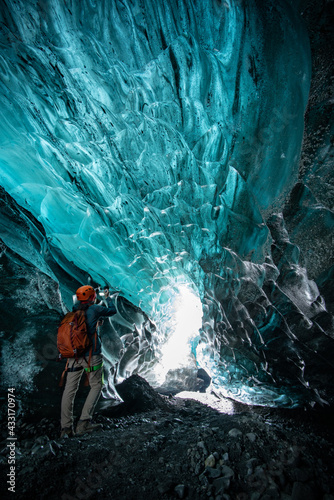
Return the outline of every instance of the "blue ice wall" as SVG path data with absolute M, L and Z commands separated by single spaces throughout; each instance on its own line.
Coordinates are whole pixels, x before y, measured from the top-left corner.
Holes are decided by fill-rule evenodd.
M 308 38 L 302 20 L 290 1 L 260 1 L 147 0 L 56 1 L 8 1 L 1 11 L 0 66 L 0 185 L 31 220 L 38 221 L 39 244 L 33 234 L 15 230 L 2 220 L 1 237 L 4 244 L 58 283 L 66 305 L 70 307 L 68 290 L 50 264 L 50 257 L 71 276 L 78 278 L 78 270 L 91 276 L 97 283 L 107 283 L 140 308 L 156 323 L 157 331 L 150 344 L 158 367 L 164 347 L 175 328 L 176 303 L 189 293 L 201 302 L 202 316 L 187 338 L 192 350 L 191 370 L 202 365 L 210 374 L 217 389 L 240 400 L 262 404 L 294 406 L 304 400 L 320 399 L 305 377 L 305 341 L 324 334 L 313 325 L 311 317 L 326 310 L 316 284 L 309 280 L 297 246 L 290 241 L 280 214 L 289 193 L 297 180 L 304 125 L 304 114 L 309 93 L 311 60 Z M 294 330 L 301 317 L 310 333 L 301 345 Z M 144 373 L 152 383 L 160 384 L 154 362 Z M 290 368 L 285 371 L 281 365 L 288 360 Z M 298 321 L 286 317 L 298 315 Z

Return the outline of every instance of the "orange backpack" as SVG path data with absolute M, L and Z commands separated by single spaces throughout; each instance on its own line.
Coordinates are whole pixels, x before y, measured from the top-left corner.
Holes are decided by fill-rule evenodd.
M 87 333 L 86 318 L 85 310 L 78 310 L 76 311 L 67 313 L 61 322 L 58 329 L 57 340 L 57 346 L 59 353 L 59 358 L 77 358 L 85 353 L 91 347 L 91 341 Z
M 69 358 L 77 358 L 84 355 L 89 348 L 89 353 L 88 368 L 90 364 L 92 352 L 92 342 L 88 335 L 86 321 L 86 316 L 85 312 L 90 306 L 86 305 L 74 312 L 70 312 L 65 315 L 58 328 L 57 339 L 57 346 L 59 353 L 58 362 L 63 358 L 67 358 L 67 362 L 59 383 L 59 386 L 63 386 L 65 377 L 68 367 Z M 95 333 L 95 344 L 96 342 L 96 331 Z

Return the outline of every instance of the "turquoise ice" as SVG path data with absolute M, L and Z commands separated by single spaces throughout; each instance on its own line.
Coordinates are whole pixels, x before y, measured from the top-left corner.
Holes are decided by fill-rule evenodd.
M 155 354 L 148 371 L 145 360 L 135 366 L 154 385 L 160 385 L 169 370 L 205 368 L 212 378 L 216 391 L 246 402 L 283 406 L 296 406 L 302 401 L 320 399 L 304 375 L 309 337 L 299 338 L 299 323 L 303 320 L 312 338 L 323 335 L 313 328 L 312 318 L 326 309 L 314 278 L 310 279 L 296 243 L 290 240 L 282 214 L 286 201 L 298 179 L 305 113 L 310 88 L 311 60 L 308 36 L 299 13 L 288 0 L 252 2 L 244 0 L 167 0 L 36 1 L 8 1 L 0 14 L 1 24 L 0 52 L 0 184 L 30 220 L 31 232 L 25 235 L 0 220 L 2 242 L 58 283 L 68 308 L 70 293 L 49 264 L 51 258 L 75 278 L 78 268 L 99 283 L 106 283 L 143 310 L 156 325 L 151 347 Z M 179 340 L 171 349 L 173 362 L 169 365 L 165 354 L 175 338 Z M 175 353 L 182 343 L 184 356 L 175 364 Z M 326 213 L 329 232 L 333 227 L 333 215 Z

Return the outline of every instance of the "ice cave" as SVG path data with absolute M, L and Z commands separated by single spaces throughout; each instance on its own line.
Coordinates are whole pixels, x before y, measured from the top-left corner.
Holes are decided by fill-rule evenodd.
M 334 199 L 333 154 L 333 48 L 332 41 L 333 1 L 273 0 L 2 0 L 0 10 L 0 148 L 1 384 L 4 391 L 12 385 L 20 392 L 20 400 L 58 406 L 58 377 L 63 367 L 57 363 L 56 332 L 60 318 L 72 308 L 75 289 L 84 284 L 110 287 L 119 313 L 103 325 L 102 337 L 105 366 L 104 399 L 114 398 L 114 384 L 136 373 L 164 392 L 196 391 L 198 370 L 204 370 L 216 395 L 250 405 L 291 408 L 333 404 L 334 360 L 333 285 Z

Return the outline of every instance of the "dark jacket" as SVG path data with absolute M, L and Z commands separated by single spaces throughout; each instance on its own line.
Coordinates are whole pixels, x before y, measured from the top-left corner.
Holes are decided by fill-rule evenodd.
M 86 320 L 88 335 L 93 343 L 92 355 L 101 354 L 101 341 L 97 331 L 96 341 L 95 343 L 95 332 L 97 329 L 97 323 L 100 318 L 112 316 L 117 313 L 116 306 L 110 301 L 108 304 L 109 308 L 94 304 L 88 306 L 80 303 L 75 304 L 72 310 L 75 311 L 81 309 L 86 309 Z M 85 354 L 87 357 L 89 354 L 89 350 Z

